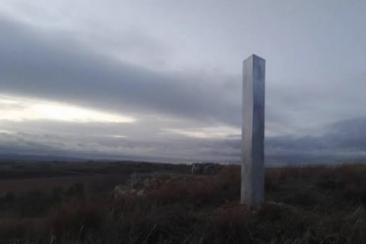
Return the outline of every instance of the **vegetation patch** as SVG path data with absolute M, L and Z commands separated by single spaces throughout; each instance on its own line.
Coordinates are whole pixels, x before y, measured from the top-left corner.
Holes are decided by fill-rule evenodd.
M 71 166 L 67 164 L 47 167 L 56 175 L 70 174 L 70 167 L 72 172 L 79 172 L 73 178 L 72 183 L 62 181 L 50 188 L 28 187 L 29 191 L 18 191 L 19 187 L 12 187 L 0 194 L 0 243 L 170 243 L 174 244 L 185 243 L 231 243 L 365 243 L 366 239 L 366 165 L 352 165 L 332 167 L 273 168 L 266 171 L 266 202 L 260 209 L 250 209 L 239 203 L 240 187 L 240 166 L 225 166 L 215 175 L 190 175 L 188 166 L 177 165 L 129 164 L 106 163 L 87 170 L 83 163 L 75 164 Z M 22 175 L 29 179 L 40 179 L 47 184 L 47 180 L 53 181 L 54 177 L 45 177 L 39 172 L 34 175 L 35 169 L 27 173 L 27 166 L 23 166 L 21 175 L 13 172 L 19 182 L 23 182 Z M 97 173 L 98 177 L 86 177 Z M 120 173 L 120 178 L 116 177 L 116 172 Z

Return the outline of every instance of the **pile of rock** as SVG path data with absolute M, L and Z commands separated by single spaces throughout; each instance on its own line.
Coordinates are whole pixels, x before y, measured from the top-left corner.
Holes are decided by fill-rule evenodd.
M 127 195 L 143 196 L 145 193 L 153 189 L 157 188 L 163 184 L 169 182 L 171 179 L 171 177 L 167 175 L 152 174 L 140 173 L 135 173 L 130 175 L 130 177 L 126 184 L 122 185 L 116 185 L 113 190 L 113 197 L 116 199 L 120 198 Z
M 221 169 L 222 166 L 218 165 L 220 164 L 212 163 L 193 163 L 191 167 L 191 170 L 192 174 L 197 175 L 212 175 L 218 173 Z

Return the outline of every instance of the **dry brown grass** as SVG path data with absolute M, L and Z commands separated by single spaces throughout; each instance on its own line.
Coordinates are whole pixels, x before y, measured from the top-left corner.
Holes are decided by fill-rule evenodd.
M 267 201 L 260 209 L 253 211 L 238 203 L 240 190 L 240 166 L 226 166 L 217 175 L 205 176 L 177 175 L 163 176 L 147 187 L 143 195 L 126 194 L 117 199 L 112 198 L 112 193 L 103 191 L 86 193 L 75 185 L 56 194 L 57 198 L 51 193 L 31 194 L 6 198 L 0 201 L 4 209 L 27 203 L 31 205 L 48 199 L 47 206 L 40 212 L 30 212 L 21 218 L 17 215 L 10 215 L 0 220 L 0 235 L 3 243 L 20 243 L 25 240 L 35 243 L 127 243 L 199 243 L 203 244 L 228 243 L 348 243 L 356 244 L 365 243 L 366 215 L 365 204 L 366 166 L 358 165 L 354 166 L 290 168 L 268 169 L 266 176 Z M 32 207 L 26 211 L 35 211 Z

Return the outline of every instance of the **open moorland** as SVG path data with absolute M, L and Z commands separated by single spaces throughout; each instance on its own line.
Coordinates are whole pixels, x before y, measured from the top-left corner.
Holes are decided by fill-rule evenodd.
M 261 208 L 253 210 L 239 204 L 240 178 L 240 168 L 236 166 L 223 166 L 216 174 L 206 175 L 192 175 L 190 165 L 183 165 L 129 162 L 71 162 L 37 163 L 1 162 L 0 167 L 0 243 L 135 243 L 166 243 L 179 244 L 200 243 L 204 244 L 235 243 L 366 243 L 366 165 L 359 164 L 331 167 L 321 166 L 269 168 L 266 173 L 266 202 Z

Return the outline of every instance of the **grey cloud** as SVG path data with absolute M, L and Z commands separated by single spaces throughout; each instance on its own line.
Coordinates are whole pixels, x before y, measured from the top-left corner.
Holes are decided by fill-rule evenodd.
M 14 135 L 1 135 L 0 140 L 0 152 L 11 152 L 40 154 L 61 155 L 65 154 L 75 156 L 84 157 L 125 158 L 129 159 L 133 158 L 163 160 L 171 162 L 181 162 L 176 159 L 189 161 L 202 160 L 225 162 L 239 162 L 241 154 L 240 145 L 240 138 L 217 139 L 169 138 L 148 136 L 147 138 L 119 138 L 107 137 L 100 134 L 85 134 L 81 137 L 77 134 L 57 134 L 53 133 L 18 133 Z M 343 162 L 351 160 L 361 160 L 366 158 L 366 118 L 356 118 L 358 119 L 347 120 L 329 125 L 323 134 L 315 136 L 283 136 L 267 137 L 266 142 L 266 159 L 268 166 L 280 164 L 317 163 Z M 93 125 L 89 125 L 88 129 L 93 131 Z
M 358 152 L 356 151 L 366 152 L 366 118 L 356 118 L 337 122 L 330 126 L 329 131 L 325 136 L 328 140 L 329 145 L 330 145 L 341 150 L 348 150 Z
M 232 95 L 236 93 L 238 100 L 240 94 L 214 80 L 207 80 L 199 75 L 184 75 L 177 73 L 164 73 L 150 70 L 147 68 L 126 64 L 104 55 L 104 56 L 82 46 L 78 43 L 63 37 L 59 34 L 48 34 L 36 31 L 24 25 L 2 18 L 0 22 L 0 28 L 2 35 L 2 39 L 0 43 L 0 88 L 2 92 L 44 97 L 117 111 L 159 113 L 195 119 L 219 121 L 238 124 L 240 117 L 240 100 L 237 105 L 232 103 Z
M 66 135 L 45 134 L 41 135 L 26 133 L 19 133 L 11 135 L 0 135 L 0 153 L 12 153 L 21 154 L 44 155 L 61 156 L 65 154 L 75 157 L 94 158 L 104 158 L 108 159 L 119 158 L 143 158 L 151 160 L 155 159 L 173 162 L 181 162 L 177 159 L 188 161 L 193 160 L 206 160 L 223 161 L 236 159 L 232 154 L 233 149 L 222 147 L 223 141 L 212 141 L 192 139 L 187 138 L 179 140 L 152 140 L 150 139 L 142 140 L 119 138 L 96 137 L 88 136 L 81 137 Z
M 75 4 L 60 2 L 65 8 L 58 8 L 46 1 L 35 3 L 22 2 L 30 6 L 39 4 L 39 10 L 22 13 L 22 7 L 14 6 L 14 17 L 21 19 L 28 19 L 32 26 L 6 18 L 0 18 L 0 93 L 5 93 L 51 99 L 109 111 L 130 113 L 141 119 L 135 124 L 118 125 L 104 124 L 81 125 L 39 121 L 35 122 L 9 123 L 2 122 L 0 130 L 24 131 L 14 135 L 2 135 L 0 147 L 3 151 L 17 151 L 58 154 L 124 156 L 199 158 L 238 161 L 240 157 L 240 141 L 237 137 L 224 140 L 205 140 L 182 138 L 176 135 L 159 135 L 160 128 L 198 128 L 207 126 L 228 124 L 240 127 L 241 100 L 240 59 L 258 50 L 267 60 L 267 126 L 271 135 L 266 141 L 267 159 L 273 162 L 341 160 L 364 156 L 366 142 L 365 119 L 342 119 L 366 116 L 364 105 L 365 77 L 364 33 L 357 30 L 362 29 L 364 4 L 354 5 L 334 5 L 333 11 L 323 11 L 330 3 L 310 4 L 290 1 L 286 9 L 280 4 L 246 3 L 242 1 L 228 4 L 221 1 L 207 2 L 186 1 L 178 6 L 168 1 L 161 1 L 160 5 L 139 3 L 135 1 L 91 4 L 88 0 L 77 3 L 76 12 L 83 8 L 82 14 L 73 17 L 67 14 Z M 231 74 L 220 74 L 220 70 L 215 70 L 209 75 L 203 70 L 194 71 L 167 72 L 164 65 L 153 65 L 157 62 L 173 63 L 180 67 L 219 67 Z M 151 114 L 173 121 L 164 122 L 154 118 Z M 107 135 L 126 135 L 126 138 L 111 138 Z M 136 61 L 134 65 L 120 60 Z M 54 20 L 58 23 L 46 25 Z M 141 18 L 135 22 L 137 14 Z M 192 11 L 193 4 L 197 11 Z
M 279 161 L 312 162 L 325 162 L 340 161 L 344 162 L 348 160 L 364 160 L 366 157 L 366 118 L 356 118 L 337 122 L 326 126 L 323 133 L 319 135 L 298 137 L 294 136 L 284 136 L 269 138 L 266 143 L 267 153 L 270 161 Z

